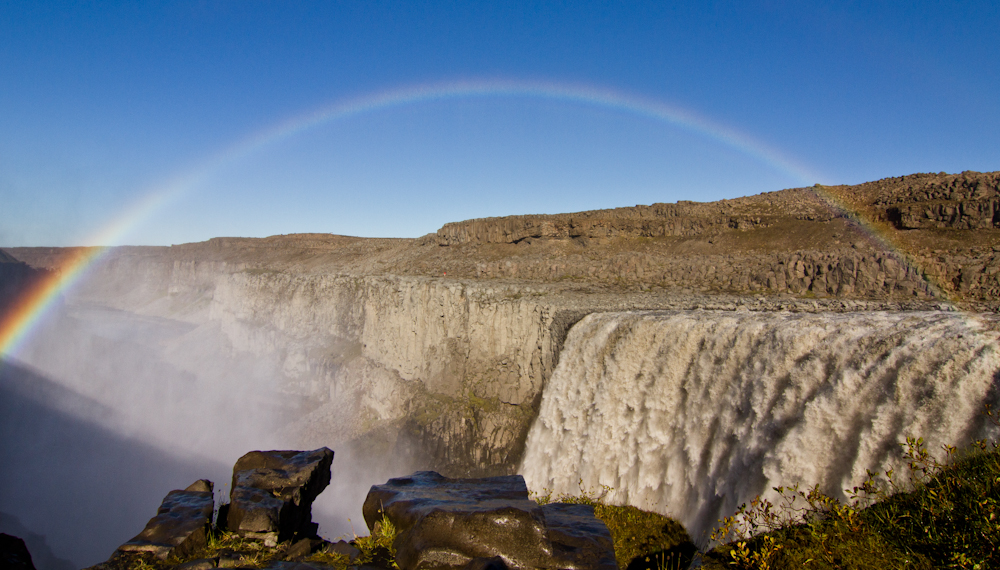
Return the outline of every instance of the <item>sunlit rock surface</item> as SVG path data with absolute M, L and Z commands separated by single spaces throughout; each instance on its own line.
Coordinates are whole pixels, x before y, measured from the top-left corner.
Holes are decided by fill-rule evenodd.
M 331 478 L 330 468 L 334 457 L 334 452 L 325 447 L 311 451 L 254 451 L 242 456 L 234 466 L 230 500 L 227 510 L 226 527 L 241 536 L 260 539 L 271 545 L 296 537 L 307 538 L 316 536 L 317 526 L 312 520 L 312 502 L 329 485 Z

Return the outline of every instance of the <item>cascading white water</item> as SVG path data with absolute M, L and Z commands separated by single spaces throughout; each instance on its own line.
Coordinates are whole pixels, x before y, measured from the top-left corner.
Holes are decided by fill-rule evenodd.
M 591 314 L 571 329 L 558 365 L 543 394 L 539 416 L 529 434 L 521 471 L 532 490 L 571 494 L 611 487 L 610 500 L 654 510 L 676 517 L 703 546 L 716 521 L 759 494 L 773 498 L 773 486 L 799 483 L 844 498 L 843 491 L 864 481 L 867 469 L 882 470 L 897 464 L 907 435 L 922 436 L 931 450 L 985 435 L 984 403 L 995 400 L 1000 382 L 1000 348 L 996 323 L 948 312 L 814 314 L 688 311 Z

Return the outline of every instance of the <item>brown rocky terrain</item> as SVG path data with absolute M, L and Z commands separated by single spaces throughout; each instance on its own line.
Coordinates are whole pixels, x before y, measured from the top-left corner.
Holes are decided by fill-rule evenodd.
M 711 203 L 680 202 L 566 214 L 513 216 L 450 223 L 420 239 L 370 239 L 321 234 L 302 234 L 261 238 L 216 238 L 206 242 L 165 247 L 118 248 L 114 258 L 154 257 L 180 263 L 212 261 L 236 269 L 360 275 L 415 275 L 559 285 L 596 291 L 689 291 L 738 294 L 789 294 L 797 297 L 896 300 L 939 299 L 995 309 L 1000 293 L 1000 173 L 965 172 L 960 174 L 917 174 L 856 185 L 791 189 Z M 8 253 L 37 267 L 56 268 L 62 250 L 51 248 L 10 248 Z

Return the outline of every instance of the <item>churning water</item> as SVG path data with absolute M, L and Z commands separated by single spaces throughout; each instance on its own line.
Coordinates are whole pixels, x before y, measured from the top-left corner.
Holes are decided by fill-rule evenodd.
M 989 425 L 982 414 L 985 403 L 995 401 L 1000 380 L 1000 344 L 995 323 L 948 312 L 816 314 L 684 311 L 591 314 L 571 329 L 557 367 L 544 392 L 539 416 L 530 432 L 521 470 L 532 490 L 568 493 L 611 487 L 611 500 L 662 512 L 680 520 L 702 546 L 716 521 L 759 494 L 770 496 L 773 486 L 799 483 L 844 498 L 843 491 L 864 481 L 867 469 L 880 470 L 899 464 L 901 444 L 908 435 L 922 436 L 931 450 L 985 435 Z

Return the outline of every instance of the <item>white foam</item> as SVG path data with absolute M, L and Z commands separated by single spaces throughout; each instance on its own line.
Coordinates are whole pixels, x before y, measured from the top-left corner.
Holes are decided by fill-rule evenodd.
M 843 490 L 863 482 L 867 469 L 878 470 L 897 465 L 906 435 L 922 436 L 931 450 L 983 436 L 988 425 L 981 412 L 1000 384 L 1000 344 L 994 327 L 958 314 L 944 312 L 813 314 L 691 311 L 591 314 L 571 329 L 559 363 L 544 392 L 539 415 L 530 432 L 521 470 L 531 490 L 573 494 L 606 486 L 614 489 L 610 500 L 662 512 L 680 520 L 702 546 L 716 521 L 759 494 L 773 498 L 773 486 L 799 483 L 844 498 Z

